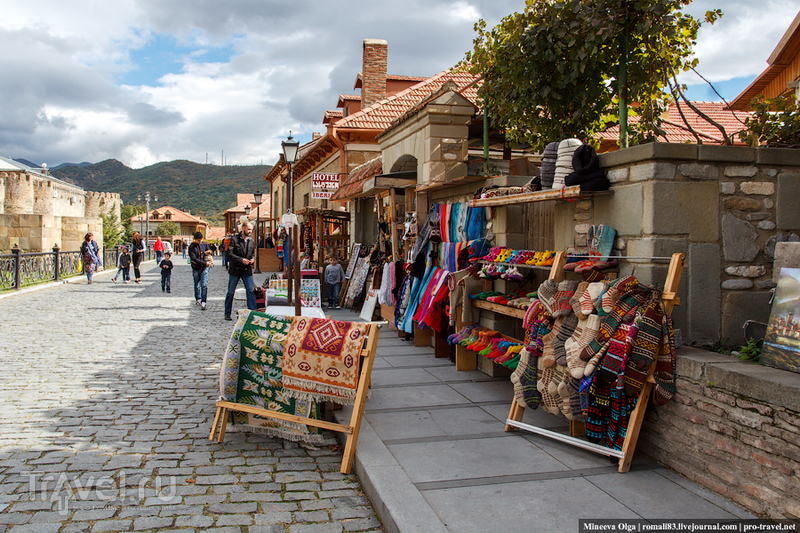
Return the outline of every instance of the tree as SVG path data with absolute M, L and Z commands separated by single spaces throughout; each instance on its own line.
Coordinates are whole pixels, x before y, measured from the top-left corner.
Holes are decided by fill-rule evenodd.
M 786 97 L 781 96 L 771 99 L 764 99 L 762 94 L 751 100 L 750 104 L 754 114 L 744 122 L 748 129 L 740 133 L 740 139 L 750 146 L 756 146 L 763 144 L 770 146 L 795 146 L 800 145 L 800 106 L 793 95 Z
M 167 220 L 169 221 L 160 222 L 154 233 L 158 236 L 169 236 L 176 235 L 180 234 L 180 227 L 175 222 Z
M 106 248 L 112 248 L 120 244 L 122 240 L 123 232 L 118 218 L 114 212 L 110 211 L 107 213 L 101 213 L 101 217 L 103 222 L 103 243 Z
M 678 72 L 694 67 L 698 61 L 691 57 L 700 23 L 692 17 L 677 11 L 692 0 L 526 0 L 526 12 L 508 15 L 493 30 L 487 30 L 485 21 L 481 20 L 475 25 L 477 36 L 463 63 L 472 73 L 483 76 L 483 86 L 478 90 L 484 109 L 493 122 L 505 130 L 507 139 L 512 142 L 527 142 L 541 150 L 550 141 L 571 137 L 590 139 L 616 120 L 610 112 L 621 96 L 628 102 L 636 102 L 630 112 L 640 117 L 633 135 L 635 142 L 645 142 L 661 134 L 660 116 L 674 92 L 672 85 Z M 706 12 L 705 22 L 713 23 L 722 13 L 718 10 Z M 620 79 L 628 81 L 620 91 Z M 627 61 L 621 59 L 629 51 Z

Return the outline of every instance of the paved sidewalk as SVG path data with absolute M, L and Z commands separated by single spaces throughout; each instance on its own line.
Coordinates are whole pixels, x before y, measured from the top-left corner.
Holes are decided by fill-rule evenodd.
M 84 279 L 0 299 L 1 362 L 0 387 L 0 533 L 106 531 L 213 531 L 223 533 L 321 533 L 349 531 L 381 532 L 381 526 L 355 475 L 343 476 L 338 472 L 342 454 L 331 432 L 319 450 L 307 450 L 295 444 L 258 435 L 229 432 L 222 446 L 207 440 L 218 391 L 218 378 L 223 348 L 233 324 L 222 320 L 227 274 L 218 261 L 211 273 L 208 311 L 194 306 L 190 267 L 177 255 L 170 294 L 161 293 L 159 274 L 154 262 L 143 263 L 143 283 L 113 284 L 110 280 L 116 269 L 97 274 L 91 286 Z

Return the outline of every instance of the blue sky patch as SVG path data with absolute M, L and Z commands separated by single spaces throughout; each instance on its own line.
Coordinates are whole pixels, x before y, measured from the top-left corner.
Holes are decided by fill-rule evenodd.
M 144 47 L 131 51 L 130 58 L 134 68 L 122 76 L 120 82 L 127 85 L 136 86 L 157 86 L 161 77 L 170 73 L 180 73 L 184 65 L 189 61 L 196 63 L 228 62 L 234 53 L 232 44 L 217 47 L 211 46 L 201 46 L 180 43 L 171 35 L 155 34 L 154 38 L 149 41 Z
M 746 88 L 750 85 L 756 76 L 747 76 L 745 77 L 739 77 L 724 81 L 718 82 L 713 82 L 714 88 L 724 97 L 726 101 L 730 102 L 738 96 Z M 688 86 L 686 93 L 687 98 L 692 101 L 720 102 L 721 100 L 707 83 L 703 82 L 702 83 Z

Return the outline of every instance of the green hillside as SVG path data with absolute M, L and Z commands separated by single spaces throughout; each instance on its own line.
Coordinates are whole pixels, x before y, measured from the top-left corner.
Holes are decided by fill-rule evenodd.
M 151 202 L 151 208 L 167 205 L 192 212 L 215 225 L 221 225 L 223 211 L 236 205 L 236 193 L 269 193 L 269 185 L 262 177 L 271 170 L 271 165 L 235 166 L 220 166 L 199 164 L 184 160 L 159 163 L 139 169 L 131 169 L 113 158 L 99 163 L 83 167 L 70 166 L 51 172 L 54 177 L 80 186 L 89 191 L 120 193 L 124 204 L 143 204 L 144 200 L 138 202 L 137 197 L 148 191 L 154 196 L 158 196 L 158 203 Z

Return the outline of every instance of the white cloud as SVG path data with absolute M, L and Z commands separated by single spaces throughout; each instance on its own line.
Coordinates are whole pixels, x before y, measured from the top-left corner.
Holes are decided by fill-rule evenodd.
M 55 165 L 64 161 L 98 161 L 112 157 L 135 167 L 170 159 L 211 160 L 218 164 L 223 149 L 230 164 L 273 163 L 289 130 L 298 135 L 322 130 L 323 111 L 334 108 L 339 93 L 353 93 L 353 82 L 361 67 L 362 40 L 377 37 L 389 41 L 389 73 L 430 76 L 457 63 L 472 46 L 474 21 L 483 16 L 491 27 L 510 12 L 524 10 L 523 0 L 409 0 L 405 2 L 379 2 L 360 0 L 295 1 L 261 0 L 197 0 L 190 4 L 157 0 L 31 0 L 5 3 L 0 23 L 0 95 L 4 109 L 0 116 L 0 153 Z M 756 5 L 747 0 L 724 1 L 725 16 L 714 26 L 703 28 L 697 48 L 701 72 L 714 81 L 757 74 L 798 9 L 794 0 L 763 0 Z M 120 85 L 119 78 L 136 67 L 133 52 L 156 42 L 155 36 L 170 37 L 191 50 L 178 53 L 179 67 L 143 86 Z M 689 10 L 697 16 L 721 3 L 717 0 L 695 0 Z M 205 62 L 218 49 L 233 50 L 229 61 Z

